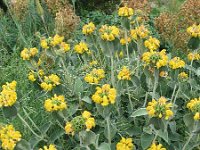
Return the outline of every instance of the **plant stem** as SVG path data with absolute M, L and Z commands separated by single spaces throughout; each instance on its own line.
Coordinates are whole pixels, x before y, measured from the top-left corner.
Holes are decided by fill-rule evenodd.
M 158 75 L 159 71 L 160 70 L 156 69 L 154 71 L 154 83 L 153 88 L 152 99 L 156 98 L 155 97 L 155 95 L 158 83 L 159 76 Z
M 126 82 L 127 91 L 128 93 L 128 97 L 131 109 L 131 113 L 133 110 L 133 105 L 131 100 L 130 93 L 128 85 L 128 82 Z
M 111 146 L 111 137 L 110 124 L 110 115 L 106 118 L 107 128 L 107 134 L 108 138 L 108 142 Z
M 44 140 L 44 138 L 39 135 L 33 131 L 33 130 L 29 125 L 23 118 L 19 113 L 17 115 L 19 118 L 30 131 L 37 137 Z
M 130 62 L 129 63 L 130 60 L 128 48 L 128 40 L 127 33 L 127 29 L 125 29 L 125 35 L 126 49 L 128 61 L 128 65 Z
M 111 78 L 112 86 L 115 87 L 115 83 L 114 72 L 114 61 L 112 51 L 110 51 L 110 56 L 111 54 L 110 58 L 111 56 Z
M 194 135 L 194 131 L 196 130 L 198 124 L 199 123 L 195 122 L 194 128 L 192 132 L 191 132 L 189 137 L 185 144 L 184 145 L 182 149 L 182 150 L 186 150 L 187 147 L 191 140 Z
M 177 84 L 175 84 L 171 98 L 171 102 L 172 101 L 177 87 Z

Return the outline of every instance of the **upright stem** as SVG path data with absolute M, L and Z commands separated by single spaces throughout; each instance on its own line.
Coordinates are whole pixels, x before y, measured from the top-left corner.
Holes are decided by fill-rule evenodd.
M 128 97 L 131 109 L 132 112 L 133 110 L 133 105 L 131 100 L 130 93 L 128 85 L 128 82 L 126 82 L 127 89 L 128 93 Z
M 185 144 L 184 145 L 182 149 L 182 150 L 186 150 L 187 147 L 191 140 L 194 135 L 194 130 L 195 132 L 198 124 L 199 123 L 195 122 L 194 128 L 192 132 L 191 132 L 189 137 Z
M 107 134 L 108 138 L 108 142 L 111 146 L 111 137 L 110 124 L 110 115 L 106 118 L 107 128 Z
M 115 87 L 115 83 L 114 72 L 114 61 L 112 51 L 110 51 L 110 56 L 111 54 L 110 58 L 111 56 L 111 78 L 112 86 Z
M 128 42 L 127 29 L 125 29 L 125 35 L 126 49 L 128 61 L 128 65 L 130 63 L 129 60 L 130 60 L 128 48 Z
M 160 70 L 156 69 L 154 71 L 154 81 L 153 90 L 152 99 L 156 98 L 155 97 L 155 95 L 158 83 L 159 75 L 159 71 Z

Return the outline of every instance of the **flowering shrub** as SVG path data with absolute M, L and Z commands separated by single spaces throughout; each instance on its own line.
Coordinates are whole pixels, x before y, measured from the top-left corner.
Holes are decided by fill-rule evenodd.
M 0 132 L 1 148 L 6 150 L 19 149 L 60 150 L 64 149 L 111 150 L 131 150 L 135 149 L 148 150 L 164 150 L 168 149 L 185 150 L 193 149 L 199 147 L 200 106 L 199 99 L 193 97 L 199 97 L 200 86 L 199 79 L 200 75 L 199 64 L 199 47 L 200 43 L 199 34 L 200 34 L 199 25 L 194 25 L 188 28 L 187 32 L 191 38 L 188 42 L 188 46 L 191 52 L 188 56 L 177 56 L 160 47 L 160 41 L 152 34 L 147 22 L 138 20 L 139 15 L 131 8 L 125 6 L 118 9 L 118 18 L 121 24 L 111 25 L 102 25 L 98 26 L 91 22 L 83 26 L 82 31 L 83 34 L 82 39 L 78 38 L 65 41 L 64 37 L 57 34 L 52 37 L 39 36 L 34 48 L 24 48 L 21 52 L 21 58 L 26 63 L 30 70 L 27 77 L 34 86 L 38 88 L 45 97 L 43 104 L 43 108 L 48 117 L 47 124 L 41 127 L 36 124 L 26 112 L 24 112 L 25 117 L 21 116 L 18 110 L 23 109 L 20 103 L 17 99 L 16 84 L 16 80 L 3 86 L 0 95 L 0 106 L 5 116 L 9 116 L 11 121 L 13 117 L 18 117 L 26 127 L 32 134 L 30 139 L 26 139 L 11 125 L 0 125 Z M 25 120 L 30 119 L 31 124 Z M 15 113 L 9 115 L 10 111 Z

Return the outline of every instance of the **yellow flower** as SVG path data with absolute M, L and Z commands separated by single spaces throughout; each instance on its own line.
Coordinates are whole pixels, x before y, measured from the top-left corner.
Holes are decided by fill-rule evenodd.
M 188 74 L 184 72 L 182 72 L 178 74 L 178 78 L 183 80 L 184 79 L 188 79 Z
M 50 146 L 43 146 L 45 147 L 38 149 L 41 150 L 57 150 L 55 145 L 53 144 L 48 145 Z
M 55 111 L 61 111 L 67 108 L 67 104 L 66 104 L 64 96 L 62 95 L 57 96 L 56 94 L 53 95 L 55 96 L 49 99 L 45 100 L 44 106 L 46 110 L 46 111 L 50 112 Z
M 118 76 L 117 76 L 119 80 L 131 80 L 131 74 L 129 69 L 125 66 L 123 66 L 121 71 L 119 72 Z
M 134 147 L 133 142 L 131 138 L 127 138 L 121 137 L 123 138 L 119 141 L 121 142 L 118 142 L 116 146 L 116 150 L 133 150 Z
M 89 117 L 91 118 L 86 119 L 85 123 L 86 127 L 86 131 L 90 131 L 91 129 L 91 128 L 95 127 L 95 119 L 93 117 Z
M 187 108 L 192 111 L 192 112 L 194 115 L 194 120 L 200 120 L 200 96 L 199 98 L 195 98 L 190 100 L 187 104 Z
M 20 132 L 15 130 L 13 126 L 14 125 L 6 125 L 2 127 L 0 127 L 0 140 L 2 145 L 0 146 L 5 150 L 14 150 L 15 147 L 18 141 L 19 142 L 21 139 L 21 134 Z
M 134 40 L 137 40 L 139 38 L 143 39 L 147 37 L 149 35 L 149 31 L 144 25 L 140 25 L 142 26 L 137 27 L 134 29 L 132 29 L 130 30 L 131 36 Z
M 120 31 L 119 28 L 118 28 L 115 26 L 111 26 L 103 25 L 99 30 L 101 38 L 106 41 L 111 41 L 115 40 L 115 38 L 119 36 Z
M 103 106 L 106 106 L 110 104 L 114 104 L 115 103 L 116 95 L 117 93 L 115 88 L 110 88 L 110 85 L 108 84 L 103 85 L 100 89 L 100 87 L 97 87 L 96 90 L 95 94 L 92 97 L 92 99 L 95 103 L 100 104 Z
M 128 39 L 122 38 L 120 40 L 121 45 L 125 45 L 131 42 L 131 38 L 130 37 L 126 38 Z
M 84 79 L 85 81 L 91 84 L 98 84 L 100 80 L 101 81 L 105 76 L 105 73 L 103 69 L 98 69 L 94 68 L 88 75 L 87 73 Z
M 80 42 L 79 44 L 75 45 L 74 49 L 76 53 L 80 54 L 84 54 L 82 53 L 89 51 L 88 45 L 84 42 Z
M 23 60 L 30 60 L 30 58 L 35 56 L 38 52 L 38 49 L 36 48 L 29 48 L 31 49 L 24 48 L 21 52 L 20 56 L 21 56 Z
M 29 72 L 28 79 L 33 82 L 36 81 L 35 74 L 34 76 L 34 71 L 30 71 L 32 72 Z
M 49 47 L 46 39 L 42 39 L 40 42 L 41 47 L 44 49 L 48 49 Z
M 198 53 L 192 52 L 190 53 L 189 53 L 187 57 L 189 61 L 200 60 L 200 54 Z
M 89 63 L 90 66 L 94 66 L 98 64 L 98 62 L 94 60 Z
M 158 144 L 152 143 L 152 145 L 150 146 L 151 147 L 146 150 L 165 150 L 167 149 L 162 147 L 164 146 L 162 144 Z
M 63 41 L 60 45 L 60 47 L 64 52 L 68 52 L 70 49 L 70 45 L 64 42 Z
M 146 47 L 151 51 L 157 50 L 158 49 L 160 45 L 160 41 L 158 39 L 154 38 L 153 39 L 150 35 L 150 38 L 144 42 L 145 47 Z
M 83 26 L 82 31 L 83 34 L 85 35 L 89 35 L 93 33 L 96 27 L 95 26 L 93 22 L 91 22 Z
M 193 24 L 193 25 L 187 28 L 187 33 L 189 33 L 191 37 L 200 37 L 200 24 L 198 25 Z
M 133 15 L 134 14 L 134 10 L 131 8 L 129 8 L 125 6 L 120 8 L 119 7 L 118 14 L 119 16 L 124 17 L 129 17 Z
M 53 74 L 52 74 L 48 76 L 44 76 L 44 83 L 43 81 L 40 85 L 43 90 L 47 91 L 51 91 L 53 88 L 54 87 L 60 84 L 60 79 L 57 75 Z
M 151 65 L 149 66 L 157 67 L 158 70 L 159 68 L 167 65 L 168 60 L 168 56 L 166 54 L 166 50 L 162 50 L 161 52 L 149 51 L 151 52 L 145 52 L 142 56 L 142 61 L 145 62 L 145 66 Z
M 159 75 L 161 77 L 167 77 L 168 76 L 168 72 L 166 71 L 161 71 Z
M 64 38 L 63 36 L 59 36 L 57 33 L 53 38 L 50 43 L 53 47 L 54 46 L 61 44 L 63 42 Z
M 74 135 L 74 131 L 72 127 L 72 124 L 69 122 L 67 122 L 65 126 L 65 130 L 66 134 L 70 134 Z
M 170 108 L 171 108 L 172 104 L 173 103 L 167 103 L 167 99 L 163 97 L 160 97 L 157 102 L 154 98 L 151 102 L 149 102 L 147 107 L 146 108 L 147 111 L 149 116 L 152 117 L 163 118 L 163 117 L 167 120 L 174 115 L 173 114 L 173 113 Z
M 178 57 L 175 57 L 169 61 L 169 66 L 171 69 L 175 69 L 182 68 L 185 66 L 185 62 Z
M 8 107 L 14 105 L 17 99 L 16 86 L 17 82 L 15 81 L 10 82 L 12 83 L 5 83 L 7 84 L 2 86 L 2 90 L 0 94 L 0 108 L 3 107 Z
M 82 113 L 82 117 L 86 119 L 90 118 L 91 114 L 89 111 L 85 111 Z

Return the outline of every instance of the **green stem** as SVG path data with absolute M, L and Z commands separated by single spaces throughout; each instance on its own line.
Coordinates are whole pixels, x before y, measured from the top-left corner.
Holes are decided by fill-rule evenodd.
M 171 102 L 173 100 L 177 86 L 177 84 L 175 84 L 171 98 Z
M 128 65 L 130 63 L 129 60 L 130 60 L 128 48 L 128 41 L 127 30 L 125 28 L 125 36 L 126 48 L 127 55 L 128 61 Z
M 110 114 L 106 119 L 107 129 L 108 142 L 111 146 L 111 137 L 110 124 Z
M 110 51 L 110 56 L 111 54 L 110 58 L 111 56 L 111 78 L 112 86 L 115 87 L 115 83 L 114 72 L 114 61 L 112 51 Z
M 128 82 L 126 82 L 127 91 L 128 93 L 128 97 L 131 109 L 131 113 L 133 110 L 133 105 L 131 100 L 130 93 L 128 85 Z
M 155 97 L 155 95 L 158 83 L 159 75 L 159 70 L 155 69 L 154 72 L 154 83 L 153 88 L 152 99 L 156 98 Z
M 34 135 L 40 139 L 43 139 L 44 141 L 44 137 L 42 137 L 33 131 L 33 130 L 25 120 L 24 120 L 22 116 L 18 113 L 17 115 L 19 118 L 23 123 Z
M 194 133 L 196 130 L 198 123 L 196 121 L 195 124 L 193 131 L 190 133 L 190 135 L 188 139 L 184 145 L 182 149 L 182 150 L 186 150 L 187 147 L 191 140 L 194 135 Z

